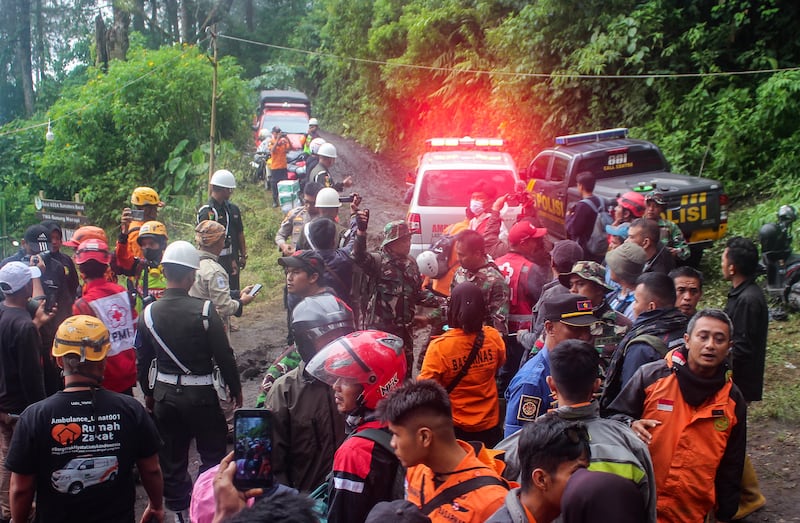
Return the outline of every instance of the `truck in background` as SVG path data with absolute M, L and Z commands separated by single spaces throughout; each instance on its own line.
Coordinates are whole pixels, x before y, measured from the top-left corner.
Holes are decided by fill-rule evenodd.
M 594 193 L 611 206 L 619 195 L 628 191 L 649 192 L 657 188 L 668 195 L 666 217 L 679 225 L 693 253 L 688 263 L 697 266 L 704 250 L 726 234 L 728 199 L 720 182 L 706 178 L 672 173 L 662 152 L 655 144 L 642 140 L 630 139 L 626 128 L 613 129 L 556 137 L 554 146 L 539 152 L 520 175 L 528 180 L 527 187 L 535 203 L 539 219 L 555 239 L 566 238 L 565 217 L 568 211 L 580 198 L 577 186 L 577 175 L 587 171 L 593 173 L 597 179 Z

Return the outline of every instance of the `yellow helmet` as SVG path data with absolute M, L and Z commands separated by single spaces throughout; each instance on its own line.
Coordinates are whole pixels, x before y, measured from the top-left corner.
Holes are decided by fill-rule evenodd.
M 162 205 L 162 203 L 157 192 L 153 189 L 149 187 L 137 187 L 133 192 L 131 196 L 131 203 L 136 206 L 153 205 Z
M 156 221 L 148 221 L 141 225 L 137 239 L 138 244 L 144 237 L 162 237 L 165 245 L 168 238 L 166 228 L 163 223 Z
M 52 356 L 57 357 L 62 357 L 68 354 L 75 354 L 80 356 L 80 361 L 102 361 L 106 356 L 110 348 L 109 332 L 100 319 L 86 315 L 76 315 L 68 318 L 58 327 L 52 349 Z

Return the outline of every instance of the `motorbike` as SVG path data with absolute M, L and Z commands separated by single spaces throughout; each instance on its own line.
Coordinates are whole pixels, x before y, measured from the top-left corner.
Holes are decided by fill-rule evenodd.
M 249 181 L 256 183 L 263 181 L 268 177 L 267 161 L 270 157 L 270 153 L 267 151 L 257 151 L 254 155 L 250 165 L 252 169 L 250 174 Z
M 762 255 L 761 261 L 766 277 L 766 285 L 767 293 L 783 305 L 787 305 L 794 310 L 800 310 L 800 254 L 793 252 L 793 225 L 797 218 L 797 211 L 792 205 L 782 205 L 778 211 L 776 222 L 764 224 L 759 231 L 759 237 Z

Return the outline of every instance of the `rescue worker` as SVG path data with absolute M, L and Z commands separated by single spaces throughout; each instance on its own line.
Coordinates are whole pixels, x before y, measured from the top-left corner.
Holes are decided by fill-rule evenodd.
M 505 196 L 495 199 L 496 189 L 487 182 L 481 182 L 474 190 L 470 196 L 469 209 L 469 229 L 477 232 L 484 237 L 486 253 L 496 259 L 508 251 L 508 240 L 509 232 L 502 219 L 500 213 L 505 204 Z
M 224 269 L 218 262 L 219 253 L 223 250 L 226 240 L 225 227 L 218 222 L 210 220 L 204 220 L 195 227 L 195 240 L 199 253 L 200 260 L 194 283 L 189 292 L 190 296 L 198 298 L 211 300 L 226 327 L 226 331 L 229 332 L 230 316 L 240 317 L 244 307 L 253 301 L 255 297 L 250 295 L 253 285 L 248 286 L 241 290 L 231 290 L 228 280 L 228 276 Z
M 66 285 L 65 289 L 73 302 L 79 294 L 80 283 L 78 272 L 74 263 L 71 257 L 60 251 L 63 244 L 63 233 L 60 223 L 50 220 L 41 221 L 41 225 L 45 226 L 50 232 L 50 238 L 51 256 L 58 261 L 64 266 L 66 277 L 65 283 Z
M 306 366 L 319 350 L 340 336 L 346 335 L 354 331 L 353 315 L 345 303 L 320 284 L 319 274 L 315 270 L 308 272 L 309 260 L 302 255 L 310 250 L 299 255 L 281 258 L 281 264 L 287 269 L 287 280 L 291 278 L 293 294 L 302 298 L 293 311 L 292 326 L 296 333 L 296 346 L 302 360 L 297 367 L 275 381 L 267 394 L 265 407 L 273 413 L 273 451 L 272 470 L 279 483 L 309 493 L 323 481 L 332 469 L 334 454 L 345 438 L 344 419 L 338 412 L 331 387 L 306 372 Z
M 432 379 L 446 389 L 452 402 L 453 423 L 456 436 L 464 441 L 480 441 L 490 448 L 502 438 L 498 388 L 495 379 L 506 358 L 506 352 L 502 337 L 496 329 L 483 324 L 485 307 L 480 289 L 472 283 L 466 282 L 457 286 L 453 291 L 448 309 L 448 330 L 431 342 L 426 353 L 418 379 Z
M 703 295 L 703 284 L 704 280 L 702 272 L 694 268 L 687 266 L 681 266 L 670 272 L 669 275 L 674 281 L 676 293 L 676 302 L 675 306 L 685 315 L 690 318 L 698 311 L 697 306 Z
M 508 237 L 510 248 L 508 253 L 496 259 L 495 262 L 509 288 L 510 296 L 508 323 L 508 333 L 516 333 L 521 330 L 530 330 L 531 326 L 533 305 L 539 300 L 543 287 L 548 279 L 549 273 L 550 257 L 543 244 L 548 230 L 536 227 L 529 221 L 525 220 L 516 223 L 512 228 Z M 520 367 L 520 360 L 525 349 L 518 341 L 516 336 L 505 336 L 506 361 L 500 371 L 498 378 L 500 393 L 504 392 L 510 380 Z
M 559 280 L 564 287 L 568 288 L 571 293 L 585 296 L 591 300 L 594 315 L 600 323 L 603 332 L 595 335 L 594 341 L 596 349 L 601 356 L 601 363 L 604 370 L 606 368 L 619 343 L 631 327 L 632 321 L 622 314 L 612 309 L 606 300 L 606 295 L 612 291 L 605 283 L 605 267 L 593 261 L 580 261 L 575 264 L 570 272 L 559 275 Z
M 308 181 L 320 183 L 325 187 L 333 187 L 338 192 L 342 192 L 344 188 L 352 186 L 352 176 L 345 177 L 341 182 L 336 182 L 332 174 L 332 168 L 337 158 L 337 152 L 336 147 L 332 144 L 327 142 L 320 145 L 318 151 L 319 162 L 310 172 Z
M 307 154 L 311 154 L 311 144 L 314 139 L 320 138 L 319 131 L 319 123 L 317 118 L 310 118 L 308 122 L 308 129 L 307 133 L 304 138 L 303 143 L 303 151 Z
M 667 353 L 682 342 L 682 337 L 685 332 L 688 318 L 674 307 L 675 299 L 674 283 L 667 275 L 660 273 L 644 273 L 637 279 L 635 291 L 634 308 L 635 321 L 625 337 L 620 341 L 608 367 L 601 403 L 601 407 L 604 411 L 639 368 L 647 363 L 664 358 Z
M 521 458 L 521 487 L 512 489 L 506 496 L 503 505 L 485 522 L 489 523 L 552 523 L 561 513 L 562 495 L 570 477 L 578 470 L 587 466 L 590 454 L 588 432 L 583 424 L 568 422 L 557 416 L 549 415 L 541 418 L 523 428 L 519 442 L 519 454 Z
M 139 312 L 144 306 L 161 297 L 166 287 L 166 282 L 160 264 L 168 239 L 166 228 L 161 222 L 150 221 L 144 223 L 137 232 L 136 242 L 142 253 L 144 258 L 133 258 L 130 249 L 131 245 L 129 241 L 118 243 L 116 252 L 119 265 L 123 268 L 127 267 L 133 276 L 128 279 L 129 292 L 136 294 L 136 307 Z
M 676 260 L 685 261 L 689 259 L 691 252 L 682 232 L 677 224 L 666 218 L 667 204 L 666 194 L 659 190 L 654 190 L 647 194 L 645 198 L 646 203 L 645 218 L 657 221 L 660 229 L 660 237 L 662 242 Z
M 394 334 L 403 340 L 406 357 L 406 368 L 411 369 L 413 365 L 414 352 L 412 330 L 417 304 L 439 307 L 439 300 L 432 293 L 423 291 L 421 287 L 421 276 L 415 260 L 409 256 L 411 241 L 411 235 L 406 222 L 401 220 L 389 222 L 384 228 L 384 238 L 378 253 L 367 253 L 367 230 L 369 219 L 369 210 L 357 211 L 356 218 L 357 231 L 353 251 L 353 259 L 363 272 L 368 280 L 374 283 L 374 290 L 363 296 L 359 316 L 360 324 L 368 328 L 377 329 Z
M 609 407 L 612 417 L 630 425 L 634 431 L 649 447 L 656 479 L 658 521 L 666 523 L 702 522 L 712 510 L 718 522 L 730 522 L 737 511 L 746 446 L 746 403 L 738 387 L 732 380 L 727 362 L 732 344 L 733 324 L 725 313 L 716 309 L 706 309 L 698 312 L 689 323 L 684 339 L 685 345 L 671 352 L 668 358 L 649 363 L 640 368 Z
M 319 215 L 319 211 L 315 206 L 317 194 L 323 187 L 317 183 L 311 182 L 306 184 L 303 190 L 303 204 L 289 211 L 284 218 L 279 227 L 275 237 L 275 243 L 283 256 L 289 256 L 295 251 L 299 240 L 303 232 L 303 227 L 315 217 Z
M 606 254 L 605 261 L 611 280 L 619 285 L 618 289 L 608 294 L 607 299 L 611 308 L 632 320 L 635 318 L 633 309 L 634 305 L 634 292 L 638 277 L 642 274 L 642 270 L 647 259 L 647 254 L 638 244 L 626 241 L 621 245 Z
M 100 319 L 108 330 L 110 338 L 110 349 L 105 360 L 103 387 L 109 390 L 133 396 L 133 388 L 136 383 L 136 356 L 134 348 L 136 312 L 131 305 L 130 296 L 126 289 L 116 283 L 110 282 L 106 278 L 111 260 L 111 255 L 107 245 L 103 240 L 91 239 L 81 242 L 76 251 L 75 259 L 84 282 L 83 295 L 72 305 L 72 314 L 94 316 Z
M 597 215 L 605 206 L 604 201 L 599 197 L 593 194 L 596 182 L 595 175 L 588 171 L 578 173 L 576 178 L 578 191 L 581 199 L 568 211 L 565 220 L 565 228 L 568 238 L 577 242 L 583 248 L 585 259 L 602 263 L 605 252 L 589 252 L 588 243 L 594 229 Z
M 355 332 L 338 338 L 327 345 L 310 360 L 305 370 L 317 379 L 332 386 L 337 410 L 345 416 L 346 428 L 349 436 L 334 454 L 332 477 L 330 481 L 327 519 L 328 523 L 347 523 L 365 520 L 372 507 L 379 502 L 403 498 L 402 485 L 398 493 L 396 482 L 400 464 L 389 444 L 391 437 L 385 423 L 380 420 L 375 411 L 379 401 L 404 381 L 407 368 L 402 339 L 385 332 L 369 330 Z
M 290 142 L 286 134 L 282 132 L 278 126 L 272 128 L 272 137 L 270 141 L 269 148 L 271 156 L 269 161 L 270 181 L 273 199 L 273 209 L 280 206 L 278 198 L 278 182 L 288 179 L 288 170 L 287 153 L 292 147 Z
M 355 225 L 355 214 L 358 210 L 361 200 L 360 196 L 354 192 L 353 196 L 353 200 L 350 204 L 351 216 L 349 227 L 341 224 L 339 220 L 339 213 L 342 203 L 336 190 L 330 187 L 323 187 L 317 192 L 314 206 L 317 212 L 312 219 L 327 218 L 335 222 L 337 231 L 336 236 L 336 247 L 343 247 L 349 242 L 353 240 Z M 317 248 L 309 242 L 307 230 L 309 221 L 304 227 L 302 232 L 295 246 L 295 250 L 307 250 Z
M 588 342 L 592 340 L 591 326 L 597 321 L 592 312 L 592 303 L 585 297 L 573 293 L 556 297 L 547 306 L 545 320 L 545 346 L 522 366 L 519 371 L 512 379 L 505 393 L 506 405 L 504 432 L 506 438 L 522 428 L 524 424 L 532 421 L 549 410 L 553 400 L 546 380 L 550 374 L 549 351 L 554 350 L 559 343 L 567 339 L 576 339 Z
M 486 252 L 484 239 L 477 231 L 466 230 L 459 233 L 456 239 L 456 252 L 460 265 L 455 274 L 451 285 L 451 289 L 463 282 L 469 281 L 477 285 L 483 293 L 486 306 L 485 324 L 495 327 L 503 336 L 508 334 L 507 318 L 509 309 L 510 290 L 502 274 Z
M 731 363 L 736 379 L 736 383 L 748 405 L 752 401 L 760 401 L 762 397 L 769 318 L 768 306 L 762 288 L 756 281 L 759 271 L 759 259 L 757 246 L 750 240 L 740 237 L 733 237 L 728 240 L 721 259 L 722 275 L 731 285 L 724 310 L 729 316 L 735 326 L 735 332 L 732 336 Z M 765 505 L 766 501 L 760 490 L 756 473 L 749 456 L 747 455 L 741 485 L 741 499 L 735 519 L 743 518 Z
M 609 244 L 612 246 L 611 237 L 616 237 L 621 239 L 620 243 L 628 238 L 628 232 L 630 224 L 634 219 L 643 217 L 646 205 L 644 194 L 633 191 L 628 191 L 617 198 L 617 205 L 615 206 L 613 215 L 614 221 L 610 224 L 606 226 L 606 232 L 610 235 Z
M 11 472 L 12 515 L 13 521 L 29 521 L 33 515 L 35 502 L 36 521 L 78 521 L 96 523 L 134 521 L 136 496 L 133 468 L 135 464 L 148 501 L 140 520 L 163 522 L 162 476 L 158 458 L 159 434 L 143 406 L 134 398 L 109 391 L 103 387 L 106 358 L 110 350 L 109 332 L 98 318 L 78 314 L 67 319 L 58 327 L 51 353 L 63 369 L 65 380 L 64 390 L 27 408 L 19 418 L 6 465 Z
M 310 181 L 309 175 L 318 164 L 320 159 L 318 153 L 319 147 L 326 142 L 325 138 L 318 137 L 311 140 L 310 145 L 309 155 L 306 159 L 306 174 L 304 178 L 300 180 L 302 185 Z
M 166 508 L 175 513 L 176 522 L 187 523 L 192 483 L 188 470 L 188 453 L 191 440 L 195 439 L 200 459 L 200 473 L 217 464 L 226 454 L 226 424 L 212 376 L 216 365 L 237 408 L 242 406 L 241 384 L 233 353 L 221 320 L 211 303 L 187 295 L 195 280 L 195 273 L 199 266 L 199 252 L 186 241 L 175 241 L 166 248 L 162 262 L 167 287 L 161 299 L 145 308 L 139 319 L 137 343 L 137 359 L 140 386 L 145 395 L 146 406 L 152 413 L 164 443 L 159 452 L 161 466 L 164 474 L 164 496 Z
M 406 467 L 406 499 L 416 505 L 435 523 L 455 522 L 482 523 L 501 506 L 510 486 L 498 473 L 493 458 L 484 446 L 476 449 L 471 443 L 458 439 L 454 428 L 451 401 L 445 388 L 433 380 L 423 380 L 409 383 L 389 393 L 379 408 L 380 417 L 387 422 L 392 435 L 392 445 L 401 464 Z
M 225 228 L 226 234 L 224 247 L 218 258 L 218 262 L 229 275 L 230 289 L 240 290 L 240 272 L 245 268 L 247 257 L 248 257 L 241 212 L 237 205 L 229 202 L 236 185 L 235 177 L 230 171 L 222 169 L 215 172 L 211 179 L 211 195 L 207 203 L 197 211 L 197 224 L 204 220 L 212 220 L 221 223 Z
M 669 250 L 659 239 L 659 228 L 656 221 L 644 218 L 640 218 L 633 221 L 629 228 L 627 241 L 635 243 L 643 248 L 647 256 L 647 260 L 644 265 L 642 272 L 658 272 L 667 274 L 675 268 L 675 261 Z
M 134 219 L 131 213 L 131 208 L 124 207 L 121 218 L 121 232 L 129 243 L 129 250 L 132 258 L 143 259 L 143 253 L 137 241 L 140 227 L 145 223 L 151 221 L 157 221 L 159 209 L 165 206 L 165 203 L 161 201 L 157 192 L 153 189 L 149 187 L 138 187 L 133 190 L 130 201 L 131 204 L 135 210 L 143 212 L 143 217 Z

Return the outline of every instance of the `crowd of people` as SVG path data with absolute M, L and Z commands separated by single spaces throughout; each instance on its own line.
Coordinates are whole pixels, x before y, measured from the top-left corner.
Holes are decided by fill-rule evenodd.
M 739 237 L 728 239 L 721 261 L 722 275 L 732 284 L 724 310 L 702 308 L 704 275 L 684 264 L 690 252 L 678 226 L 664 218 L 664 194 L 629 192 L 620 196 L 600 254 L 591 236 L 602 201 L 593 195 L 594 176 L 582 172 L 577 181 L 581 197 L 566 219 L 569 238 L 553 243 L 530 211 L 508 229 L 499 216 L 506 200 L 484 184 L 476 185 L 463 221 L 445 230 L 453 238 L 432 272 L 430 255 L 410 258 L 411 232 L 403 219 L 385 223 L 377 251 L 368 250 L 369 212 L 355 193 L 344 217 L 338 185 L 327 172 L 337 155 L 333 144 L 317 142 L 320 170 L 302 186 L 302 205 L 287 213 L 274 238 L 285 274 L 284 301 L 288 331 L 287 347 L 266 374 L 257 406 L 270 411 L 271 439 L 259 443 L 259 462 L 276 482 L 267 489 L 236 489 L 236 467 L 249 459 L 227 452 L 233 410 L 243 405 L 242 385 L 230 341 L 232 322 L 254 298 L 253 285 L 241 286 L 240 276 L 248 257 L 241 212 L 230 200 L 237 181 L 229 170 L 213 174 L 210 200 L 198 210 L 194 243 L 168 240 L 166 227 L 156 219 L 163 203 L 153 188 L 137 187 L 123 212 L 114 249 L 102 228 L 82 226 L 64 243 L 60 225 L 47 221 L 27 228 L 20 251 L 0 265 L 0 453 L 0 521 L 134 521 L 134 481 L 141 481 L 149 501 L 140 521 L 315 521 L 550 522 L 643 522 L 732 521 L 746 516 L 766 503 L 746 451 L 747 404 L 762 398 L 768 317 L 765 296 L 756 282 L 759 254 L 752 241 Z M 193 440 L 200 459 L 198 479 L 189 474 L 189 451 Z M 62 245 L 76 249 L 72 257 L 61 252 Z M 138 382 L 144 402 L 132 397 Z M 281 146 L 279 128 L 270 149 Z

